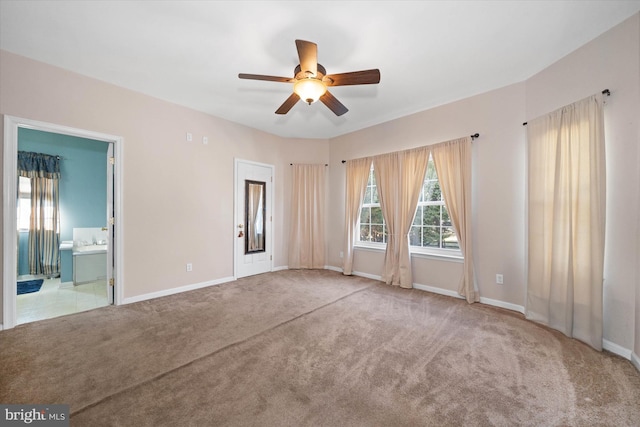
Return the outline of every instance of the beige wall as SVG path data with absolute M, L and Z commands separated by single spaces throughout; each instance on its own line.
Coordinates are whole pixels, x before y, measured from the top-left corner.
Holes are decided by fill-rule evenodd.
M 639 205 L 638 123 L 640 116 L 639 53 L 640 14 L 637 14 L 526 81 L 526 110 L 528 118 L 533 118 L 604 89 L 611 89 L 611 96 L 606 99 L 605 121 L 607 183 L 607 198 L 604 285 L 604 338 L 627 349 L 633 349 L 635 313 L 640 307 L 635 304 L 635 294 L 639 284 L 638 272 L 636 266 L 638 258 L 638 217 Z
M 284 139 L 182 107 L 6 52 L 0 52 L 0 113 L 35 120 L 120 136 L 124 137 L 124 189 L 123 193 L 125 245 L 124 298 L 233 276 L 233 255 L 234 223 L 233 216 L 234 184 L 233 179 L 234 157 L 275 165 L 274 212 L 274 266 L 287 266 L 290 162 L 324 163 L 329 160 L 329 145 L 327 140 Z M 186 131 L 193 134 L 194 142 L 185 142 Z M 188 262 L 193 263 L 193 272 L 187 273 L 184 266 Z M 208 146 L 201 143 L 202 136 L 209 136 Z
M 482 135 L 473 144 L 473 168 L 472 172 L 474 241 L 476 277 L 482 296 L 518 305 L 524 305 L 524 176 L 521 172 L 524 159 L 524 85 L 517 84 L 356 132 L 331 140 L 331 164 L 333 165 L 330 196 L 331 204 L 329 251 L 331 266 L 341 266 L 339 255 L 343 248 L 345 166 L 339 161 L 437 143 L 478 132 Z M 413 256 L 414 283 L 456 292 L 463 266 L 458 262 Z M 372 275 L 380 275 L 383 255 L 369 250 L 355 250 L 354 271 Z M 495 285 L 495 273 L 504 273 L 505 285 Z
M 640 307 L 639 249 L 638 232 L 640 200 L 638 155 L 640 104 L 639 64 L 640 14 L 636 15 L 526 81 L 376 126 L 331 140 L 331 164 L 335 165 L 331 180 L 331 207 L 329 249 L 331 266 L 341 266 L 339 255 L 343 244 L 342 231 L 344 223 L 344 167 L 339 169 L 340 160 L 356 158 L 431 144 L 478 132 L 482 135 L 473 144 L 473 233 L 476 276 L 481 296 L 517 305 L 524 305 L 525 287 L 525 131 L 523 122 L 607 88 L 613 92 L 605 107 L 607 146 L 607 230 L 605 272 L 605 339 L 626 349 L 640 350 Z M 414 282 L 447 290 L 455 290 L 461 273 L 460 265 L 446 262 L 413 257 Z M 369 250 L 356 250 L 353 270 L 366 274 L 381 275 L 382 254 Z M 504 273 L 504 285 L 495 285 L 495 273 Z

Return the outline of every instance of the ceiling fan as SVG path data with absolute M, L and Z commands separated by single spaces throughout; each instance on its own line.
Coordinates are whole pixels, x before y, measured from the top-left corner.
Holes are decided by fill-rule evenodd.
M 349 110 L 327 90 L 327 86 L 339 86 L 369 84 L 377 84 L 380 80 L 380 71 L 376 69 L 327 75 L 325 68 L 317 62 L 317 45 L 312 42 L 301 40 L 295 40 L 300 62 L 295 68 L 293 78 L 241 73 L 237 77 L 245 79 L 271 81 L 278 82 L 293 83 L 293 93 L 274 113 L 279 114 L 286 114 L 301 98 L 310 105 L 319 100 L 338 116 L 345 114 Z

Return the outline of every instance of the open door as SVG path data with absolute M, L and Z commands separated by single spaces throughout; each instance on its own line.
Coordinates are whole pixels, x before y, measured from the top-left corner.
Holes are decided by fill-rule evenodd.
M 106 275 L 107 279 L 106 283 L 107 289 L 107 303 L 110 305 L 114 304 L 114 284 L 115 246 L 114 242 L 115 238 L 115 229 L 114 194 L 114 181 L 115 177 L 114 170 L 115 161 L 114 152 L 114 143 L 110 142 L 108 147 L 107 156 L 107 209 L 106 216 L 107 240 L 107 270 Z
M 237 278 L 259 274 L 272 271 L 273 263 L 272 258 L 273 236 L 272 230 L 273 166 L 236 159 L 235 170 L 235 224 L 234 228 L 235 250 L 234 276 Z

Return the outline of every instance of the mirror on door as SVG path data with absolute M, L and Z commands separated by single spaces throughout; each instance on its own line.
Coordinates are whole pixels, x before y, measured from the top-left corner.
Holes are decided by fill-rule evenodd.
M 245 253 L 265 252 L 265 227 L 264 227 L 266 203 L 266 182 L 255 181 L 249 180 L 245 180 L 245 228 L 246 232 L 245 237 Z

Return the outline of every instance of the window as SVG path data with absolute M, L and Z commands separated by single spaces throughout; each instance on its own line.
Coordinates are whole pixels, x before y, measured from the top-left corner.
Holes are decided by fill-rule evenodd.
M 430 156 L 423 186 L 419 198 L 416 212 L 409 236 L 409 242 L 412 249 L 424 248 L 460 250 L 457 238 L 444 202 L 433 160 Z M 386 243 L 387 232 L 379 201 L 373 165 L 372 164 L 363 202 L 359 226 L 360 233 L 358 242 L 365 243 Z
M 460 249 L 457 238 L 444 202 L 441 190 L 433 161 L 430 155 L 422 191 L 421 191 L 416 212 L 409 236 L 410 246 L 423 248 Z
M 19 231 L 28 231 L 30 223 L 31 203 L 31 182 L 30 178 L 19 176 L 18 191 L 17 216 L 18 220 L 17 223 Z
M 359 224 L 360 235 L 359 242 L 386 243 L 386 239 L 387 231 L 379 201 L 373 165 L 372 163 L 361 212 Z

